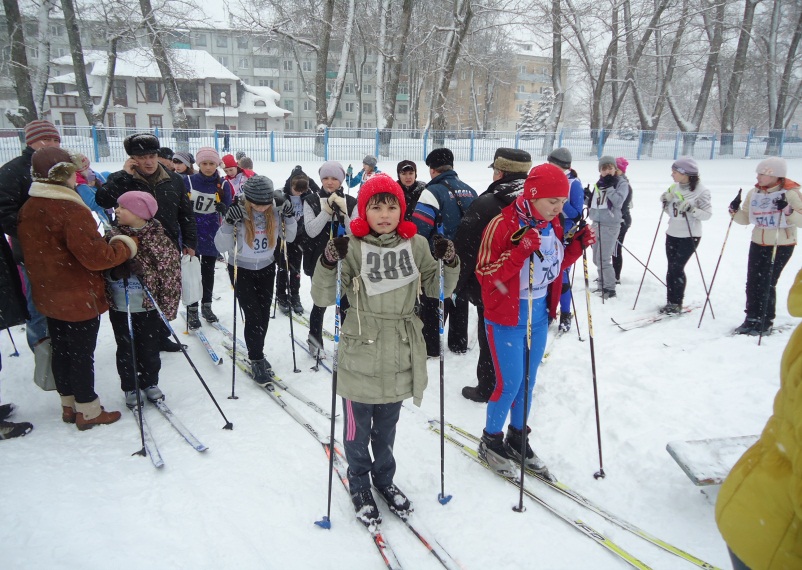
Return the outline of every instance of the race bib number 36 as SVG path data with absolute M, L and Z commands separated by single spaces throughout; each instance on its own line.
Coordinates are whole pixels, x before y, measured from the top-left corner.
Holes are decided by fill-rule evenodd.
M 418 278 L 419 272 L 414 260 L 410 243 L 406 241 L 393 248 L 386 247 L 382 248 L 362 242 L 362 254 L 361 277 L 368 295 L 375 295 L 390 291 L 404 286 Z

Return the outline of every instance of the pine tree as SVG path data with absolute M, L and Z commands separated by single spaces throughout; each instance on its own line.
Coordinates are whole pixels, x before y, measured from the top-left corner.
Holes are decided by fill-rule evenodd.
M 532 101 L 529 99 L 521 112 L 521 121 L 519 127 L 519 131 L 521 138 L 525 139 L 532 138 L 532 137 L 536 131 L 535 126 L 535 116 L 532 107 Z
M 544 130 L 550 114 L 554 105 L 554 95 L 551 88 L 544 88 L 541 100 L 538 107 L 537 112 L 534 118 L 534 131 L 539 132 Z

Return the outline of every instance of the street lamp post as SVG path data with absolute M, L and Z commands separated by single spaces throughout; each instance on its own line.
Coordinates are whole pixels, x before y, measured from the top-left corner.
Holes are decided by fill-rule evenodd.
M 227 96 L 225 92 L 221 92 L 220 97 L 220 102 L 223 108 L 224 129 L 223 150 L 226 153 L 229 149 L 229 142 L 228 127 L 226 119 L 226 114 Z

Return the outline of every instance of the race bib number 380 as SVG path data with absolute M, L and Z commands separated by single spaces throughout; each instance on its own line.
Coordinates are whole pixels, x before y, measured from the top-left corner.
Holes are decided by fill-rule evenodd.
M 361 277 L 368 295 L 372 296 L 394 290 L 404 286 L 418 278 L 419 272 L 413 257 L 410 241 L 405 241 L 396 247 L 378 247 L 372 244 L 362 243 Z

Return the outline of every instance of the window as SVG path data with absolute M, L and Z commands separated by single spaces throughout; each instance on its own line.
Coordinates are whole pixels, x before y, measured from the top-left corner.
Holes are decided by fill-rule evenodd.
M 290 119 L 291 120 L 285 120 L 285 130 L 291 131 L 294 130 L 294 121 Z
M 527 72 L 527 66 L 524 64 L 523 64 L 519 66 L 519 73 L 524 74 L 528 73 Z
M 261 119 L 257 118 L 256 120 L 255 118 L 255 130 L 258 131 L 263 131 L 261 132 L 267 131 L 267 119 Z
M 256 100 L 253 102 L 253 106 L 256 107 L 265 107 L 267 106 L 265 101 L 263 100 Z
M 58 95 L 63 95 L 65 92 L 66 88 L 64 84 L 60 83 L 55 83 L 57 84 L 53 84 L 53 92 Z
M 248 49 L 249 45 L 249 41 L 247 37 L 238 37 L 237 40 L 237 47 L 240 49 Z
M 362 107 L 363 113 L 368 114 L 372 114 L 373 112 L 373 104 L 371 103 L 363 103 Z
M 226 56 L 218 56 L 217 58 L 220 64 L 224 66 L 224 67 L 228 67 L 228 57 Z
M 282 64 L 284 72 L 285 71 L 293 71 L 293 62 L 290 60 L 283 60 Z
M 314 127 L 314 121 L 306 120 L 305 119 L 303 123 L 304 125 L 304 130 L 312 130 Z
M 399 127 L 402 130 L 404 130 L 408 128 L 408 125 L 405 123 L 401 123 Z
M 149 123 L 149 127 L 152 129 L 158 128 L 162 128 L 163 124 L 162 115 L 148 115 Z
M 356 104 L 352 102 L 346 102 L 345 105 L 345 111 L 349 113 L 351 113 L 355 112 L 355 106 Z
M 345 124 L 345 128 L 352 129 L 356 128 L 355 127 L 355 122 L 353 121 L 346 121 Z
M 259 56 L 255 58 L 254 67 L 260 68 L 277 69 L 278 67 L 278 58 L 265 56 Z
M 516 105 L 516 111 L 517 113 L 521 113 L 523 111 L 524 105 L 520 104 Z
M 327 81 L 326 84 L 327 97 L 334 89 L 334 82 L 332 81 Z
M 145 81 L 145 96 L 146 102 L 161 102 L 161 96 L 160 83 L 157 81 Z
M 61 36 L 63 32 L 64 28 L 61 26 L 57 24 L 50 24 L 49 28 L 49 32 L 51 36 Z
M 313 102 L 306 99 L 303 103 L 303 110 L 306 111 L 315 111 L 315 106 Z
M 294 81 L 290 80 L 284 80 L 283 85 L 284 87 L 284 91 L 289 92 L 295 91 L 294 90 Z
M 365 65 L 363 69 L 363 73 L 366 75 L 369 75 L 373 73 L 373 67 L 370 65 Z
M 354 85 L 351 83 L 346 83 L 344 86 L 344 93 L 347 94 L 352 94 L 354 90 Z
M 211 96 L 211 106 L 223 106 L 224 101 L 226 106 L 232 106 L 233 102 L 231 96 L 229 84 L 210 84 Z
M 363 88 L 365 94 L 372 94 L 372 85 L 368 84 L 365 84 Z
M 196 46 L 200 46 L 204 47 L 207 46 L 207 35 L 204 33 L 197 33 L 194 38 L 194 42 Z
M 238 63 L 238 68 L 242 69 L 246 69 L 249 68 L 249 58 L 245 57 L 241 58 L 239 58 Z
M 408 84 L 404 83 L 403 84 L 399 84 L 398 90 L 398 94 L 408 94 Z
M 69 51 L 65 48 L 57 48 L 56 51 L 58 57 L 63 57 L 69 54 Z
M 190 81 L 178 81 L 177 84 L 181 101 L 187 106 L 194 107 L 198 105 L 198 97 L 199 91 L 197 83 Z
M 284 100 L 283 103 L 284 108 L 289 111 L 294 112 L 294 101 L 292 100 Z
M 302 70 L 305 72 L 311 72 L 313 71 L 312 66 L 312 62 L 310 61 L 303 61 L 302 64 Z
M 124 114 L 125 126 L 127 128 L 135 128 L 136 126 L 136 114 L 132 113 L 126 113 Z
M 270 89 L 274 88 L 274 80 L 272 79 L 259 79 L 258 82 L 258 86 L 262 86 L 272 88 Z
M 226 36 L 218 35 L 216 38 L 216 47 L 221 48 L 227 48 L 228 46 L 228 37 Z
M 35 47 L 30 47 L 32 48 L 28 48 L 29 52 L 29 58 L 32 60 L 38 60 L 39 54 L 39 49 Z
M 398 111 L 397 111 L 399 115 L 407 115 L 408 113 L 408 105 L 406 104 L 399 104 L 398 107 Z
M 61 113 L 61 119 L 63 127 L 67 127 L 69 126 L 74 127 L 76 124 L 76 113 Z M 76 136 L 76 129 L 72 128 L 64 128 L 62 133 L 66 136 Z
M 107 120 L 106 118 L 107 127 L 116 127 L 116 114 L 114 113 L 107 113 Z
M 373 126 L 372 122 L 363 122 L 363 128 L 373 128 Z

